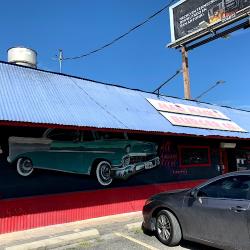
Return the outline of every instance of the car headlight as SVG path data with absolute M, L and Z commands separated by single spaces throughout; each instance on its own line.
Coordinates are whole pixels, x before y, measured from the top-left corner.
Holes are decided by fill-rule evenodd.
M 127 156 L 123 158 L 123 166 L 125 167 L 129 165 L 130 161 L 130 157 L 128 156 Z

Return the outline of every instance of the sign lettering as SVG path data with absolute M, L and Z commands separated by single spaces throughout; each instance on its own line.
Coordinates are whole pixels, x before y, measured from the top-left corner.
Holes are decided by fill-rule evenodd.
M 247 132 L 247 131 L 243 129 L 235 123 L 231 121 L 226 120 L 222 120 L 209 118 L 193 116 L 188 115 L 176 114 L 164 112 L 160 112 L 172 125 L 188 127 L 201 128 L 207 129 L 220 130 L 236 132 Z
M 206 108 L 202 108 L 194 106 L 181 104 L 168 102 L 164 101 L 157 100 L 148 98 L 147 100 L 158 110 L 161 111 L 169 112 L 173 113 L 186 114 L 198 116 L 214 118 L 229 120 L 231 120 L 229 118 L 222 113 L 220 111 Z

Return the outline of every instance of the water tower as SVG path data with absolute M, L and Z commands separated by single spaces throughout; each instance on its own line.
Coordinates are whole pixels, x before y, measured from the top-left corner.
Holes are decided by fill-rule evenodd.
M 8 62 L 11 63 L 24 66 L 33 68 L 37 68 L 37 53 L 36 51 L 29 48 L 21 47 L 13 47 L 9 49 L 8 50 Z

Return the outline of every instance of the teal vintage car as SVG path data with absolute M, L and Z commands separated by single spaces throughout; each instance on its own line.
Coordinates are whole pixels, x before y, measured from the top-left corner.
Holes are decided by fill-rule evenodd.
M 58 129 L 47 129 L 41 138 L 17 137 L 9 137 L 9 151 L 8 162 L 15 164 L 18 174 L 25 177 L 30 176 L 36 168 L 90 175 L 95 175 L 99 183 L 104 186 L 110 185 L 114 178 L 126 179 L 137 172 L 153 168 L 159 165 L 160 161 L 156 151 L 158 147 L 156 143 L 129 139 L 126 133 L 109 133 L 97 131 L 74 131 Z

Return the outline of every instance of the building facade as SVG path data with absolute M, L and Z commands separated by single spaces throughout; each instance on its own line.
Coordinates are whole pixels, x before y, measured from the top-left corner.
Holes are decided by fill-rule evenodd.
M 114 214 L 141 210 L 145 200 L 151 195 L 161 191 L 191 187 L 207 179 L 226 172 L 250 168 L 250 113 L 246 111 L 154 94 L 113 85 L 104 84 L 84 79 L 9 64 L 0 63 L 0 144 L 2 153 L 0 157 L 0 234 L 37 227 L 80 220 Z

